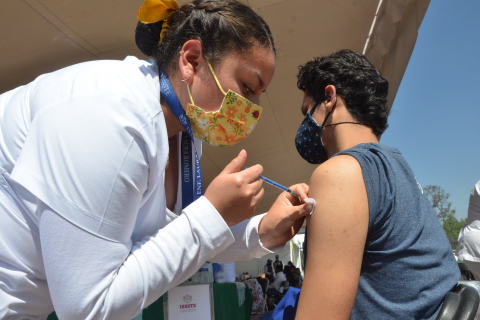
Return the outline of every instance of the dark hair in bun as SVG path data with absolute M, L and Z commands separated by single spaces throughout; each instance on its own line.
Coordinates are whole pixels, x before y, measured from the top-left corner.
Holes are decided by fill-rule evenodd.
M 170 29 L 158 47 L 162 26 L 162 21 L 151 24 L 138 23 L 135 34 L 137 46 L 145 55 L 154 57 L 159 68 L 167 71 L 175 70 L 177 66 L 171 62 L 176 60 L 185 42 L 192 39 L 199 40 L 202 44 L 204 56 L 213 63 L 219 61 L 231 52 L 243 53 L 255 46 L 271 48 L 276 56 L 276 50 L 272 34 L 264 20 L 249 7 L 235 0 L 195 0 L 180 7 L 173 15 L 170 25 Z
M 152 56 L 154 50 L 158 45 L 160 38 L 160 34 L 162 27 L 163 21 L 155 23 L 149 24 L 145 24 L 139 21 L 136 28 L 135 33 L 135 39 L 137 46 L 144 55 L 148 56 Z

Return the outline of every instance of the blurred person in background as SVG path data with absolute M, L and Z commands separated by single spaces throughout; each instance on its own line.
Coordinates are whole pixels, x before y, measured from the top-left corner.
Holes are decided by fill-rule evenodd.
M 456 253 L 459 259 L 462 259 L 477 281 L 480 281 L 480 181 L 478 181 L 471 191 L 469 203 L 467 224 L 462 228 L 459 234 L 458 243 Z
M 277 265 L 281 266 L 282 270 L 283 268 L 283 263 L 280 259 L 279 261 L 279 256 L 277 253 L 275 256 L 275 262 L 274 260 L 273 265 L 274 269 L 275 269 Z
M 284 273 L 287 283 L 288 281 L 290 285 L 292 282 L 292 272 L 290 266 L 286 265 L 285 267 L 284 265 L 283 272 Z
M 264 267 L 265 276 L 268 280 L 270 285 L 271 284 L 272 284 L 274 280 L 274 270 L 272 266 L 272 260 L 270 259 L 268 259 L 266 264 Z
M 296 287 L 298 288 L 301 282 L 301 273 L 299 268 L 291 267 L 292 273 L 291 277 L 292 279 L 291 283 L 290 281 L 290 286 Z
M 278 293 L 280 293 L 279 292 L 282 282 L 286 281 L 286 278 L 283 272 L 283 270 L 278 264 L 277 267 L 275 269 L 275 278 L 274 282 L 270 285 L 267 293 L 269 294 L 267 295 L 274 295 Z

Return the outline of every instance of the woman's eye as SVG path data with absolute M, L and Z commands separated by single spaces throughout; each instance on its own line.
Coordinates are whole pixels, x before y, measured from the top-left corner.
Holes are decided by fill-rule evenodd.
M 250 88 L 245 85 L 245 91 L 246 95 L 250 94 L 254 94 L 254 91 L 250 89 Z

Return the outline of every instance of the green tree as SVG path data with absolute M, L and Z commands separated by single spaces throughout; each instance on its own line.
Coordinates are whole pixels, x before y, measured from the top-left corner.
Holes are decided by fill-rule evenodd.
M 424 188 L 424 193 L 427 197 L 431 204 L 436 214 L 440 221 L 445 232 L 451 243 L 456 242 L 460 231 L 467 219 L 465 218 L 458 221 L 455 216 L 456 210 L 452 208 L 452 204 L 448 200 L 450 194 L 443 189 L 439 186 L 429 185 Z
M 456 241 L 458 238 L 459 233 L 462 227 L 466 224 L 467 218 L 462 219 L 458 220 L 454 215 L 448 214 L 442 225 L 450 241 Z
M 433 185 L 428 185 L 423 189 L 426 196 L 430 202 L 437 216 L 442 224 L 448 219 L 449 215 L 454 216 L 456 211 L 451 208 L 452 203 L 448 201 L 450 194 L 443 189 L 439 186 Z

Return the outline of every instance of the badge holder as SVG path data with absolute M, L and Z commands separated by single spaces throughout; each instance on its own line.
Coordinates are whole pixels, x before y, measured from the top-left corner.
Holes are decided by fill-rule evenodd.
M 173 288 L 163 295 L 164 317 L 165 320 L 189 320 L 208 319 L 215 320 L 214 311 L 213 284 L 184 284 Z

